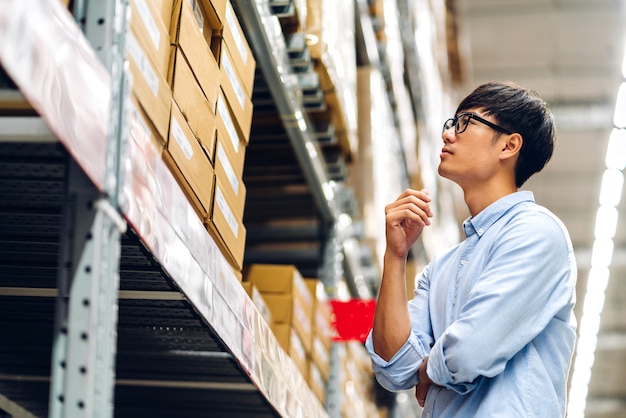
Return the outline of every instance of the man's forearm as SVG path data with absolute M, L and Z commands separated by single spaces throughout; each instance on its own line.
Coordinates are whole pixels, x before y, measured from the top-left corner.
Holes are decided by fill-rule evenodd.
M 407 305 L 406 288 L 406 260 L 385 253 L 383 275 L 375 315 L 372 334 L 374 350 L 384 360 L 389 361 L 398 350 L 405 344 L 411 331 L 411 324 Z

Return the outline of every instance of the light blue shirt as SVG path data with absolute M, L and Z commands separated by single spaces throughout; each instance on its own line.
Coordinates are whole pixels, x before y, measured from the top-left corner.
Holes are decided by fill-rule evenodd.
M 454 417 L 564 417 L 566 405 L 566 384 L 575 341 L 576 322 L 573 313 L 577 270 L 572 245 L 565 227 L 551 212 L 535 203 L 531 192 L 524 191 L 506 195 L 463 223 L 466 239 L 442 255 L 435 257 L 420 275 L 414 297 L 408 304 L 413 330 L 403 347 L 387 362 L 374 353 L 371 332 L 366 343 L 377 379 L 382 386 L 392 391 L 414 387 L 418 382 L 417 371 L 424 357 L 428 356 L 427 373 L 436 384 L 429 389 L 422 417 Z

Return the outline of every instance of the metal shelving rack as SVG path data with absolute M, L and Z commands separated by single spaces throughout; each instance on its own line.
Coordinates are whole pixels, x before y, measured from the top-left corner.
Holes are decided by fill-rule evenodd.
M 126 104 L 128 86 L 124 64 L 125 0 L 77 2 L 78 16 L 84 27 L 79 27 L 58 2 L 43 0 L 13 0 L 0 6 L 0 61 L 38 116 L 2 117 L 0 130 L 0 320 L 5 336 L 0 343 L 0 406 L 39 416 L 135 416 L 322 417 L 328 415 L 272 335 L 178 187 L 157 153 L 143 148 L 132 111 Z M 285 106 L 283 121 L 323 217 L 331 224 L 337 215 L 321 161 L 315 158 L 315 147 L 288 90 L 274 90 L 289 83 L 267 67 L 265 71 L 279 106 Z M 255 5 L 237 6 L 244 21 L 262 23 Z M 168 219 L 188 220 L 180 225 Z M 267 49 L 271 40 L 263 38 Z M 157 181 L 145 175 L 149 171 Z

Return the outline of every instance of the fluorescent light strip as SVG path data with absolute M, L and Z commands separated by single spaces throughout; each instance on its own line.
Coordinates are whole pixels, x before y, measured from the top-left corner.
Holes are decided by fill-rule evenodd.
M 601 315 L 604 305 L 605 293 L 610 275 L 610 269 L 614 248 L 613 238 L 615 233 L 619 214 L 617 207 L 621 199 L 624 180 L 623 171 L 626 165 L 626 105 L 626 83 L 622 83 L 619 89 L 614 118 L 615 127 L 609 139 L 606 158 L 606 169 L 603 175 L 599 201 L 600 206 L 597 213 L 590 270 L 588 276 L 586 293 L 584 298 L 583 311 L 579 326 L 577 345 L 570 390 L 568 395 L 567 418 L 584 418 L 589 384 L 594 361 Z M 626 79 L 626 53 L 623 68 L 623 75 Z

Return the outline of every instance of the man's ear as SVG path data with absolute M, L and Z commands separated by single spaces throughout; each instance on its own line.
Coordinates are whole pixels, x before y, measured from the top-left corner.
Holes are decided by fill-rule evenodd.
M 512 135 L 503 135 L 504 142 L 502 143 L 502 147 L 500 157 L 502 159 L 506 159 L 517 156 L 521 150 L 523 142 L 522 136 L 518 133 L 513 133 Z

